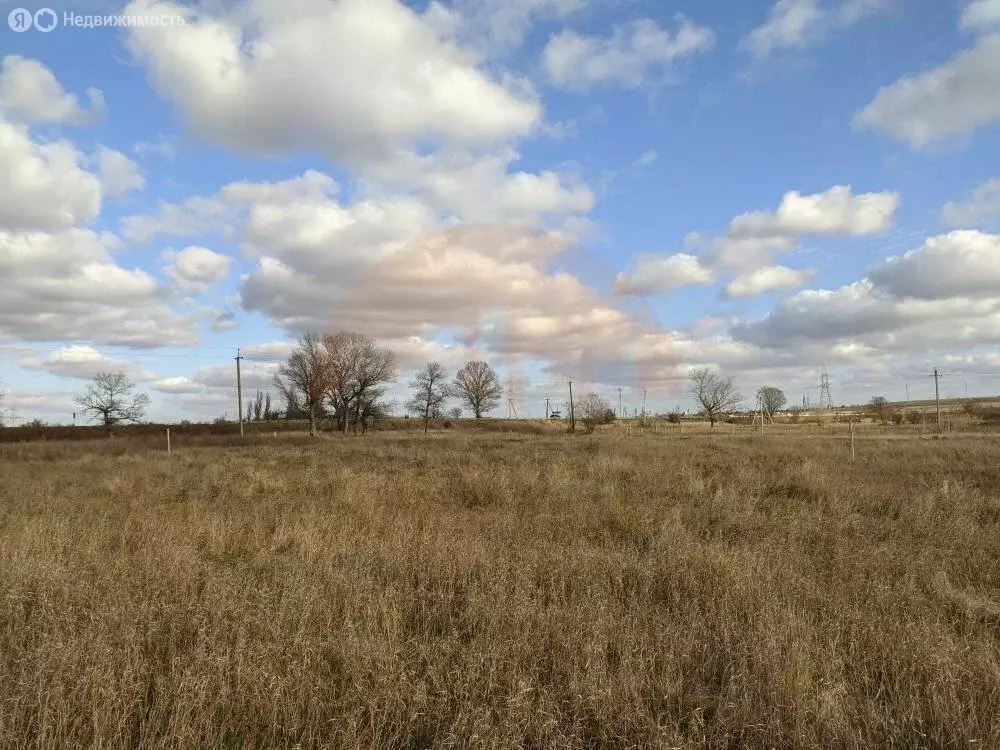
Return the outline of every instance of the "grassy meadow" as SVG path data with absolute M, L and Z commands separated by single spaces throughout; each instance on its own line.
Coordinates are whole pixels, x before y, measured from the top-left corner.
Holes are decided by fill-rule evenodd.
M 721 428 L 714 433 L 488 434 L 469 430 L 275 438 L 180 443 L 168 458 L 158 438 L 0 445 L 0 748 L 255 748 L 1000 747 L 1000 438 L 995 435 L 859 439 L 854 464 L 844 434 L 760 435 Z

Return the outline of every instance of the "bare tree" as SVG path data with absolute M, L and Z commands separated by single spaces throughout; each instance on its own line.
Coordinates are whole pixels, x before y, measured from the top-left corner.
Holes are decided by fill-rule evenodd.
M 893 417 L 894 411 L 887 398 L 883 396 L 879 396 L 871 399 L 868 406 L 868 410 L 873 419 L 878 421 L 885 426 Z
M 380 402 L 386 391 L 386 386 L 396 378 L 396 359 L 394 353 L 387 347 L 378 344 L 373 337 L 341 331 L 324 337 L 324 346 L 329 358 L 329 365 L 325 385 L 325 396 L 332 409 L 339 428 L 346 433 L 351 425 L 356 433 L 360 425 L 363 432 L 366 427 L 366 414 L 384 413 L 388 410 Z
M 265 392 L 264 408 L 263 413 L 263 419 L 266 421 L 270 421 L 277 418 L 277 413 L 272 410 L 272 402 L 270 392 Z
M 575 404 L 576 411 L 584 425 L 587 434 L 593 433 L 598 425 L 612 423 L 616 417 L 609 401 L 595 392 L 587 394 Z
M 248 412 L 248 415 L 252 413 L 252 417 L 254 421 L 262 421 L 263 418 L 265 395 L 263 391 L 258 389 L 252 403 L 252 412 Z
M 140 422 L 150 401 L 148 394 L 134 392 L 136 386 L 123 371 L 119 370 L 109 372 L 102 370 L 96 374 L 93 381 L 84 392 L 74 395 L 73 402 L 80 407 L 82 414 L 90 420 L 100 420 L 105 427 L 109 428 L 123 422 Z
M 496 373 L 485 361 L 473 361 L 467 363 L 458 373 L 453 383 L 454 394 L 462 400 L 470 409 L 478 420 L 483 414 L 496 408 L 503 395 L 503 389 Z
M 448 375 L 444 367 L 439 362 L 429 362 L 418 373 L 410 385 L 414 390 L 414 395 L 407 404 L 407 410 L 414 414 L 422 417 L 424 421 L 424 430 L 426 435 L 429 427 L 429 419 L 441 417 L 444 404 L 451 394 L 451 387 L 447 380 Z
M 449 416 L 454 419 L 458 419 L 461 418 L 463 412 L 461 407 L 452 407 L 447 412 Z
M 743 397 L 736 391 L 732 377 L 725 377 L 707 368 L 701 368 L 690 371 L 689 379 L 692 383 L 691 393 L 699 404 L 710 421 L 712 428 L 723 413 L 731 410 L 743 401 Z
M 275 386 L 286 401 L 288 414 L 303 413 L 308 414 L 310 435 L 316 436 L 316 421 L 322 410 L 329 364 L 329 358 L 318 335 L 310 332 L 300 337 L 296 347 L 279 369 L 274 379 Z
M 763 405 L 768 414 L 774 414 L 782 409 L 787 403 L 787 398 L 782 390 L 773 386 L 763 386 L 759 391 Z

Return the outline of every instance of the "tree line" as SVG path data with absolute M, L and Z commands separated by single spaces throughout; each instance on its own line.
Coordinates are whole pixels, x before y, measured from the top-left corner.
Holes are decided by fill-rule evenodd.
M 342 331 L 323 335 L 308 333 L 300 337 L 288 359 L 281 364 L 274 380 L 275 386 L 286 402 L 289 416 L 301 416 L 309 420 L 310 434 L 315 435 L 319 419 L 332 420 L 341 432 L 363 433 L 391 410 L 386 395 L 389 387 L 398 377 L 397 361 L 393 351 L 370 336 Z M 476 419 L 480 418 L 498 406 L 503 392 L 497 373 L 484 360 L 465 363 L 452 380 L 441 363 L 428 361 L 418 372 L 410 384 L 412 394 L 405 407 L 409 413 L 423 418 L 426 431 L 430 420 L 444 416 L 446 403 L 451 399 L 457 399 L 471 410 Z
M 337 430 L 362 434 L 392 411 L 386 394 L 400 374 L 395 352 L 372 337 L 345 331 L 325 334 L 307 333 L 300 337 L 274 377 L 273 384 L 285 403 L 284 418 L 308 420 L 310 435 L 315 435 L 320 421 L 333 422 Z M 426 432 L 432 419 L 461 415 L 465 406 L 477 420 L 497 408 L 504 392 L 496 371 L 486 361 L 469 361 L 452 378 L 442 364 L 433 360 L 424 364 L 409 383 L 411 394 L 405 405 L 406 412 L 423 420 Z M 109 428 L 120 423 L 141 421 L 150 402 L 147 394 L 135 392 L 136 384 L 120 371 L 99 372 L 86 390 L 73 397 L 83 416 Z M 690 393 L 712 425 L 745 400 L 735 387 L 734 379 L 705 367 L 689 371 Z M 588 432 L 615 419 L 615 413 L 606 398 L 591 391 L 571 406 Z M 273 407 L 270 392 L 259 390 L 246 404 L 247 421 L 270 421 L 283 415 Z M 771 385 L 759 389 L 760 402 L 769 414 L 779 411 L 788 403 L 784 393 Z M 461 406 L 448 407 L 449 401 L 457 401 Z

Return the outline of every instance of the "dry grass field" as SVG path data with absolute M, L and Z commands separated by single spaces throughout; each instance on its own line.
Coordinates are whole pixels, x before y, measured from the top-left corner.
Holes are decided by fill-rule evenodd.
M 853 465 L 844 437 L 732 434 L 714 434 L 477 434 L 471 431 L 330 436 L 312 442 L 288 436 L 248 444 L 181 444 L 168 459 L 160 444 L 143 439 L 0 445 L 0 748 L 214 748 L 1000 747 L 1000 440 L 995 436 L 861 440 Z

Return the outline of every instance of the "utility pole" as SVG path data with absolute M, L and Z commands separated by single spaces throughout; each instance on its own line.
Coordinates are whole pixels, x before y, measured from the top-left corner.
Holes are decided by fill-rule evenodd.
M 241 364 L 242 356 L 239 349 L 237 351 L 237 356 L 235 357 L 237 373 L 238 410 L 240 435 L 241 439 L 244 437 L 243 418 L 242 386 L 241 377 Z
M 908 403 L 910 400 L 909 388 L 909 384 L 907 383 L 905 387 L 906 389 L 906 399 Z
M 575 414 L 573 400 L 572 385 L 572 381 L 570 378 L 568 382 L 569 388 L 569 394 L 570 416 L 571 422 L 570 431 L 575 433 Z
M 547 396 L 545 402 L 546 400 L 545 417 L 548 421 L 550 412 L 549 403 L 550 400 Z
M 939 383 L 940 375 L 938 369 L 934 368 L 933 374 L 929 377 L 933 377 L 935 382 L 935 397 L 936 411 L 937 429 L 940 434 L 941 428 L 941 418 L 939 394 Z
M 619 419 L 625 418 L 625 415 L 622 409 L 622 388 L 618 386 L 619 404 L 619 408 L 618 413 Z
M 642 411 L 641 424 L 645 427 L 646 409 L 646 399 L 647 391 L 645 388 L 643 391 Z

